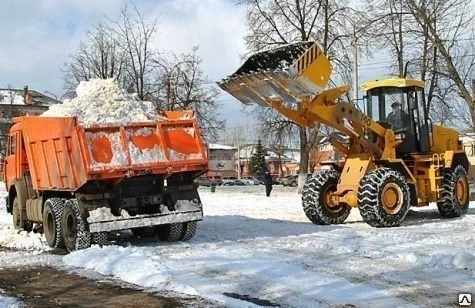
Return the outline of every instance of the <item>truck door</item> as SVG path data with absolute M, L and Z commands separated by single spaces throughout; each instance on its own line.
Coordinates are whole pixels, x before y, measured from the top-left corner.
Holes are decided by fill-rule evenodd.
M 4 177 L 8 188 L 12 185 L 17 176 L 19 169 L 18 161 L 19 157 L 16 156 L 19 137 L 19 132 L 14 132 L 13 134 L 9 135 L 8 139 L 7 150 L 5 159 L 4 164 Z

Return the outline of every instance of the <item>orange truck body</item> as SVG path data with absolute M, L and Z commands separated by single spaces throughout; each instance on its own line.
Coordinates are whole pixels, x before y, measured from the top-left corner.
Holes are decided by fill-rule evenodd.
M 86 128 L 78 124 L 76 118 L 70 117 L 53 118 L 43 117 L 22 117 L 13 119 L 15 123 L 11 130 L 12 133 L 18 132 L 18 138 L 22 138 L 25 149 L 20 152 L 20 161 L 15 162 L 12 156 L 6 156 L 5 177 L 7 188 L 28 169 L 31 175 L 33 188 L 37 190 L 58 190 L 75 191 L 90 180 L 119 180 L 125 177 L 147 174 L 169 174 L 186 171 L 206 171 L 208 164 L 205 147 L 200 135 L 196 120 L 179 118 L 176 113 L 165 113 L 165 121 L 134 123 L 123 126 L 101 126 Z
M 202 209 L 194 179 L 208 170 L 207 150 L 200 133 L 193 111 L 163 112 L 163 119 L 155 122 L 139 122 L 122 125 L 100 125 L 88 127 L 79 124 L 75 117 L 49 117 L 27 116 L 14 119 L 14 124 L 10 130 L 7 154 L 4 161 L 4 179 L 9 194 L 7 198 L 7 210 L 11 213 L 14 206 L 21 207 L 15 213 L 13 209 L 14 220 L 41 224 L 45 201 L 52 198 L 59 198 L 65 202 L 73 198 L 78 201 L 81 213 L 85 221 L 96 208 L 107 207 L 116 216 L 93 221 L 89 225 L 91 233 L 166 224 L 202 220 Z M 192 206 L 178 208 L 182 201 L 192 202 Z M 125 208 L 134 219 L 124 218 L 122 213 Z

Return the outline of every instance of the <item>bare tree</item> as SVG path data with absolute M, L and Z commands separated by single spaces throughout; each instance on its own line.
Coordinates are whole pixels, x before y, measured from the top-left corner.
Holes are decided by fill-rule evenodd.
M 79 43 L 78 49 L 74 54 L 70 56 L 70 62 L 66 63 L 63 68 L 64 82 L 64 86 L 66 91 L 73 94 L 75 89 L 80 81 L 86 81 L 95 78 L 115 78 L 119 81 L 123 76 L 123 72 L 125 64 L 124 56 L 122 51 L 119 47 L 114 33 L 109 26 L 103 23 L 98 23 L 92 30 L 88 31 L 86 38 Z
M 245 38 L 248 48 L 251 52 L 298 41 L 305 41 L 312 40 L 317 41 L 323 50 L 336 65 L 336 72 L 342 71 L 346 73 L 351 66 L 347 55 L 351 31 L 347 30 L 346 15 L 347 11 L 344 1 L 328 0 L 303 1 L 299 0 L 242 0 L 247 6 L 247 20 L 249 33 Z M 312 130 L 298 126 L 300 149 L 299 192 L 302 188 L 308 171 L 310 149 L 315 146 L 318 134 L 318 127 Z M 275 124 L 275 118 L 265 119 L 261 116 L 264 125 L 270 127 Z M 280 123 L 290 125 L 296 124 L 282 119 Z
M 176 110 L 193 109 L 196 113 L 197 117 L 209 140 L 215 140 L 218 136 L 220 131 L 224 126 L 225 122 L 220 116 L 218 110 L 220 105 L 217 99 L 219 92 L 217 88 L 206 78 L 201 68 L 202 59 L 198 55 L 198 48 L 195 46 L 190 54 L 174 55 L 168 58 L 162 57 L 154 60 L 155 66 L 156 82 L 152 92 L 157 104 L 157 108 L 161 110 Z
M 470 89 L 475 66 L 475 55 L 473 52 L 475 45 L 475 36 L 473 30 L 473 21 L 475 17 L 472 11 L 468 9 L 471 4 L 471 0 L 434 0 L 430 1 L 426 0 L 406 0 L 408 8 L 413 15 L 417 23 L 423 31 L 426 38 L 432 44 L 435 56 L 434 59 L 439 58 L 441 63 L 432 67 L 434 71 L 439 77 L 433 77 L 444 82 L 446 89 L 456 89 L 458 95 L 465 103 L 468 108 L 469 120 L 466 117 L 466 109 L 460 108 L 458 116 L 459 122 L 467 122 L 471 123 L 472 131 L 475 124 L 475 99 L 472 95 Z
M 149 78 L 154 67 L 153 63 L 154 51 L 150 45 L 153 38 L 157 30 L 157 20 L 146 21 L 143 14 L 134 6 L 131 10 L 127 5 L 122 9 L 120 19 L 112 23 L 115 26 L 112 28 L 115 33 L 117 38 L 117 42 L 126 56 L 125 75 L 125 79 L 127 82 L 127 90 L 130 92 L 136 92 L 139 98 L 143 100 L 150 92 L 149 86 L 151 82 Z

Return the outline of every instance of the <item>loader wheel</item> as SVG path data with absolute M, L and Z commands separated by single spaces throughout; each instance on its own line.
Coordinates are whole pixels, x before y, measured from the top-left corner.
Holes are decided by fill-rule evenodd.
M 153 225 L 152 227 L 145 227 L 135 228 L 131 229 L 131 230 L 135 237 L 146 238 L 153 237 L 156 233 L 156 229 Z
M 348 216 L 352 208 L 344 204 L 333 206 L 330 197 L 330 193 L 336 190 L 337 185 L 340 174 L 334 170 L 325 170 L 315 174 L 307 180 L 303 188 L 302 197 L 303 209 L 307 217 L 315 224 L 323 225 L 336 224 L 340 224 L 344 222 Z
M 90 247 L 91 243 L 91 235 L 87 228 L 87 224 L 80 214 L 79 208 L 76 199 L 66 201 L 62 217 L 62 228 L 63 236 L 66 248 L 70 252 L 83 249 Z
M 43 231 L 46 239 L 49 246 L 53 248 L 64 248 L 64 242 L 62 233 L 61 228 L 61 221 L 64 208 L 65 202 L 59 198 L 51 198 L 47 199 L 44 205 L 43 216 Z
M 23 216 L 22 210 L 21 210 L 19 201 L 18 197 L 15 197 L 13 203 L 12 212 L 14 229 L 19 230 L 23 230 L 28 232 L 32 231 L 33 224 L 29 221 L 24 219 Z
M 469 188 L 466 171 L 460 164 L 452 170 L 447 170 L 443 173 L 441 197 L 437 204 L 439 212 L 444 218 L 452 218 L 461 216 L 467 212 L 469 205 Z
M 406 180 L 402 174 L 395 170 L 388 168 L 379 168 L 370 172 L 361 180 L 358 192 L 358 206 L 362 217 L 365 222 L 374 227 L 392 227 L 399 226 L 405 218 L 410 206 L 411 197 L 409 187 Z
M 187 241 L 194 237 L 197 227 L 197 221 L 191 221 L 193 222 L 188 222 L 183 224 L 183 229 L 182 234 L 180 240 L 185 241 Z
M 182 237 L 184 225 L 183 223 L 173 223 L 175 224 L 170 224 L 159 226 L 157 226 L 157 233 L 160 240 L 165 241 L 172 242 L 179 241 Z

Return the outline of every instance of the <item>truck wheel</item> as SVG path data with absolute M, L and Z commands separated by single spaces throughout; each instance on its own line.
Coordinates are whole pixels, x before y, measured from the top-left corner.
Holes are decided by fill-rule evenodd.
M 197 221 L 191 221 L 193 222 L 188 222 L 183 224 L 183 229 L 181 239 L 183 241 L 187 241 L 194 237 L 197 227 Z
M 87 225 L 81 215 L 78 207 L 77 200 L 73 199 L 71 200 L 67 200 L 64 209 L 62 219 L 62 229 L 64 241 L 66 247 L 69 252 L 84 249 L 90 247 L 91 243 L 91 235 L 87 229 Z
M 361 180 L 358 192 L 358 206 L 362 217 L 365 222 L 374 227 L 392 227 L 399 226 L 405 218 L 406 215 L 409 210 L 411 200 L 409 187 L 406 180 L 402 174 L 395 170 L 388 168 L 379 168 L 370 172 Z
M 155 236 L 156 232 L 156 228 L 153 226 L 151 227 L 145 227 L 135 228 L 131 229 L 131 230 L 134 235 L 134 236 L 142 238 L 149 238 Z
M 65 202 L 59 198 L 50 198 L 45 201 L 43 213 L 43 231 L 49 246 L 53 248 L 64 248 L 64 242 L 61 229 L 61 221 L 64 208 Z
M 108 233 L 106 232 L 97 232 L 99 233 L 95 233 L 91 234 L 91 239 L 93 244 L 99 245 L 101 247 L 105 246 L 108 242 Z
M 437 204 L 440 215 L 446 218 L 452 218 L 461 216 L 467 212 L 469 205 L 469 187 L 466 172 L 462 165 L 458 165 L 452 170 L 447 170 L 443 172 L 442 187 L 440 199 Z
M 158 235 L 160 240 L 164 241 L 173 242 L 180 240 L 182 237 L 184 224 L 182 223 L 176 223 L 172 224 L 169 224 L 157 227 L 157 233 Z
M 13 203 L 12 212 L 14 229 L 19 230 L 23 230 L 28 232 L 32 231 L 33 224 L 29 221 L 23 218 L 23 214 L 20 205 L 18 197 L 15 197 Z
M 307 180 L 303 188 L 302 195 L 302 199 L 303 209 L 307 217 L 315 224 L 323 225 L 340 224 L 344 222 L 348 216 L 352 208 L 346 205 L 331 206 L 330 193 L 335 192 L 340 174 L 334 170 L 324 170 L 314 175 Z

